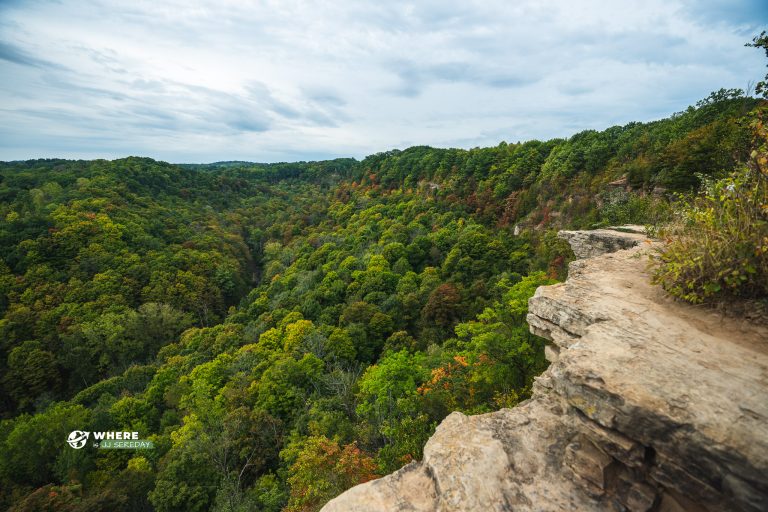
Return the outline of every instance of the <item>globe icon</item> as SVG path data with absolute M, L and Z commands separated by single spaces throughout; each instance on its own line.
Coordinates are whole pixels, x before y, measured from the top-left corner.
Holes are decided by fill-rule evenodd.
M 74 449 L 80 449 L 84 447 L 87 441 L 89 436 L 89 432 L 75 430 L 70 433 L 67 439 L 67 443 Z

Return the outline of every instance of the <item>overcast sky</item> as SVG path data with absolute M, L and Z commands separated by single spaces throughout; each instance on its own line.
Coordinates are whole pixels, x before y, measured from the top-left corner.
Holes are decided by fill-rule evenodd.
M 763 52 L 743 45 L 768 24 L 768 0 L 593 0 L 375 1 L 321 2 L 212 0 L 154 1 L 0 1 L 0 160 L 47 157 L 106 158 L 139 155 L 175 162 L 208 162 L 222 160 L 283 161 L 365 155 L 385 150 L 424 144 L 441 147 L 472 147 L 539 138 L 565 137 L 582 130 L 660 118 L 681 110 L 719 88 L 745 88 L 766 74 Z

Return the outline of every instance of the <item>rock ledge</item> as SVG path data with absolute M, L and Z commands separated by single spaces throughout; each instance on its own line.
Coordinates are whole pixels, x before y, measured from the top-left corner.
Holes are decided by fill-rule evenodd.
M 609 228 L 584 231 L 560 231 L 557 236 L 569 242 L 574 253 L 579 258 L 589 258 L 637 246 L 648 240 L 643 226 L 633 225 L 627 225 Z

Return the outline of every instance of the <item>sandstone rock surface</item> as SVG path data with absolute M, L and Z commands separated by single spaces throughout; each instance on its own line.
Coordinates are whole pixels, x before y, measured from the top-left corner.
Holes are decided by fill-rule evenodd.
M 472 417 L 455 412 L 444 420 L 426 446 L 423 460 L 386 477 L 353 488 L 327 504 L 322 511 L 617 511 L 768 511 L 768 329 L 674 301 L 649 283 L 647 272 L 649 242 L 641 235 L 614 232 L 613 236 L 642 237 L 633 248 L 571 263 L 567 282 L 539 289 L 528 305 L 531 331 L 552 341 L 546 353 L 553 364 L 536 382 L 532 399 L 514 408 Z
M 560 231 L 557 236 L 569 242 L 573 251 L 577 258 L 590 258 L 624 249 L 635 247 L 648 240 L 643 226 L 633 225 L 627 225 L 611 228 L 583 231 Z

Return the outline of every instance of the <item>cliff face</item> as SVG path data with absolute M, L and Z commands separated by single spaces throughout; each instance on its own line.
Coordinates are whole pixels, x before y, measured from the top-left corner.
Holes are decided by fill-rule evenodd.
M 551 341 L 546 354 L 552 365 L 536 381 L 532 398 L 517 407 L 471 418 L 456 412 L 445 419 L 425 447 L 424 458 L 387 477 L 355 487 L 327 504 L 323 511 L 561 511 L 584 510 L 671 511 L 768 510 L 768 329 L 673 301 L 649 283 L 647 253 L 653 243 L 637 233 L 564 232 L 562 236 L 582 247 L 575 252 L 595 257 L 571 263 L 567 282 L 539 289 L 528 305 L 531 331 Z M 624 246 L 633 248 L 595 256 Z

